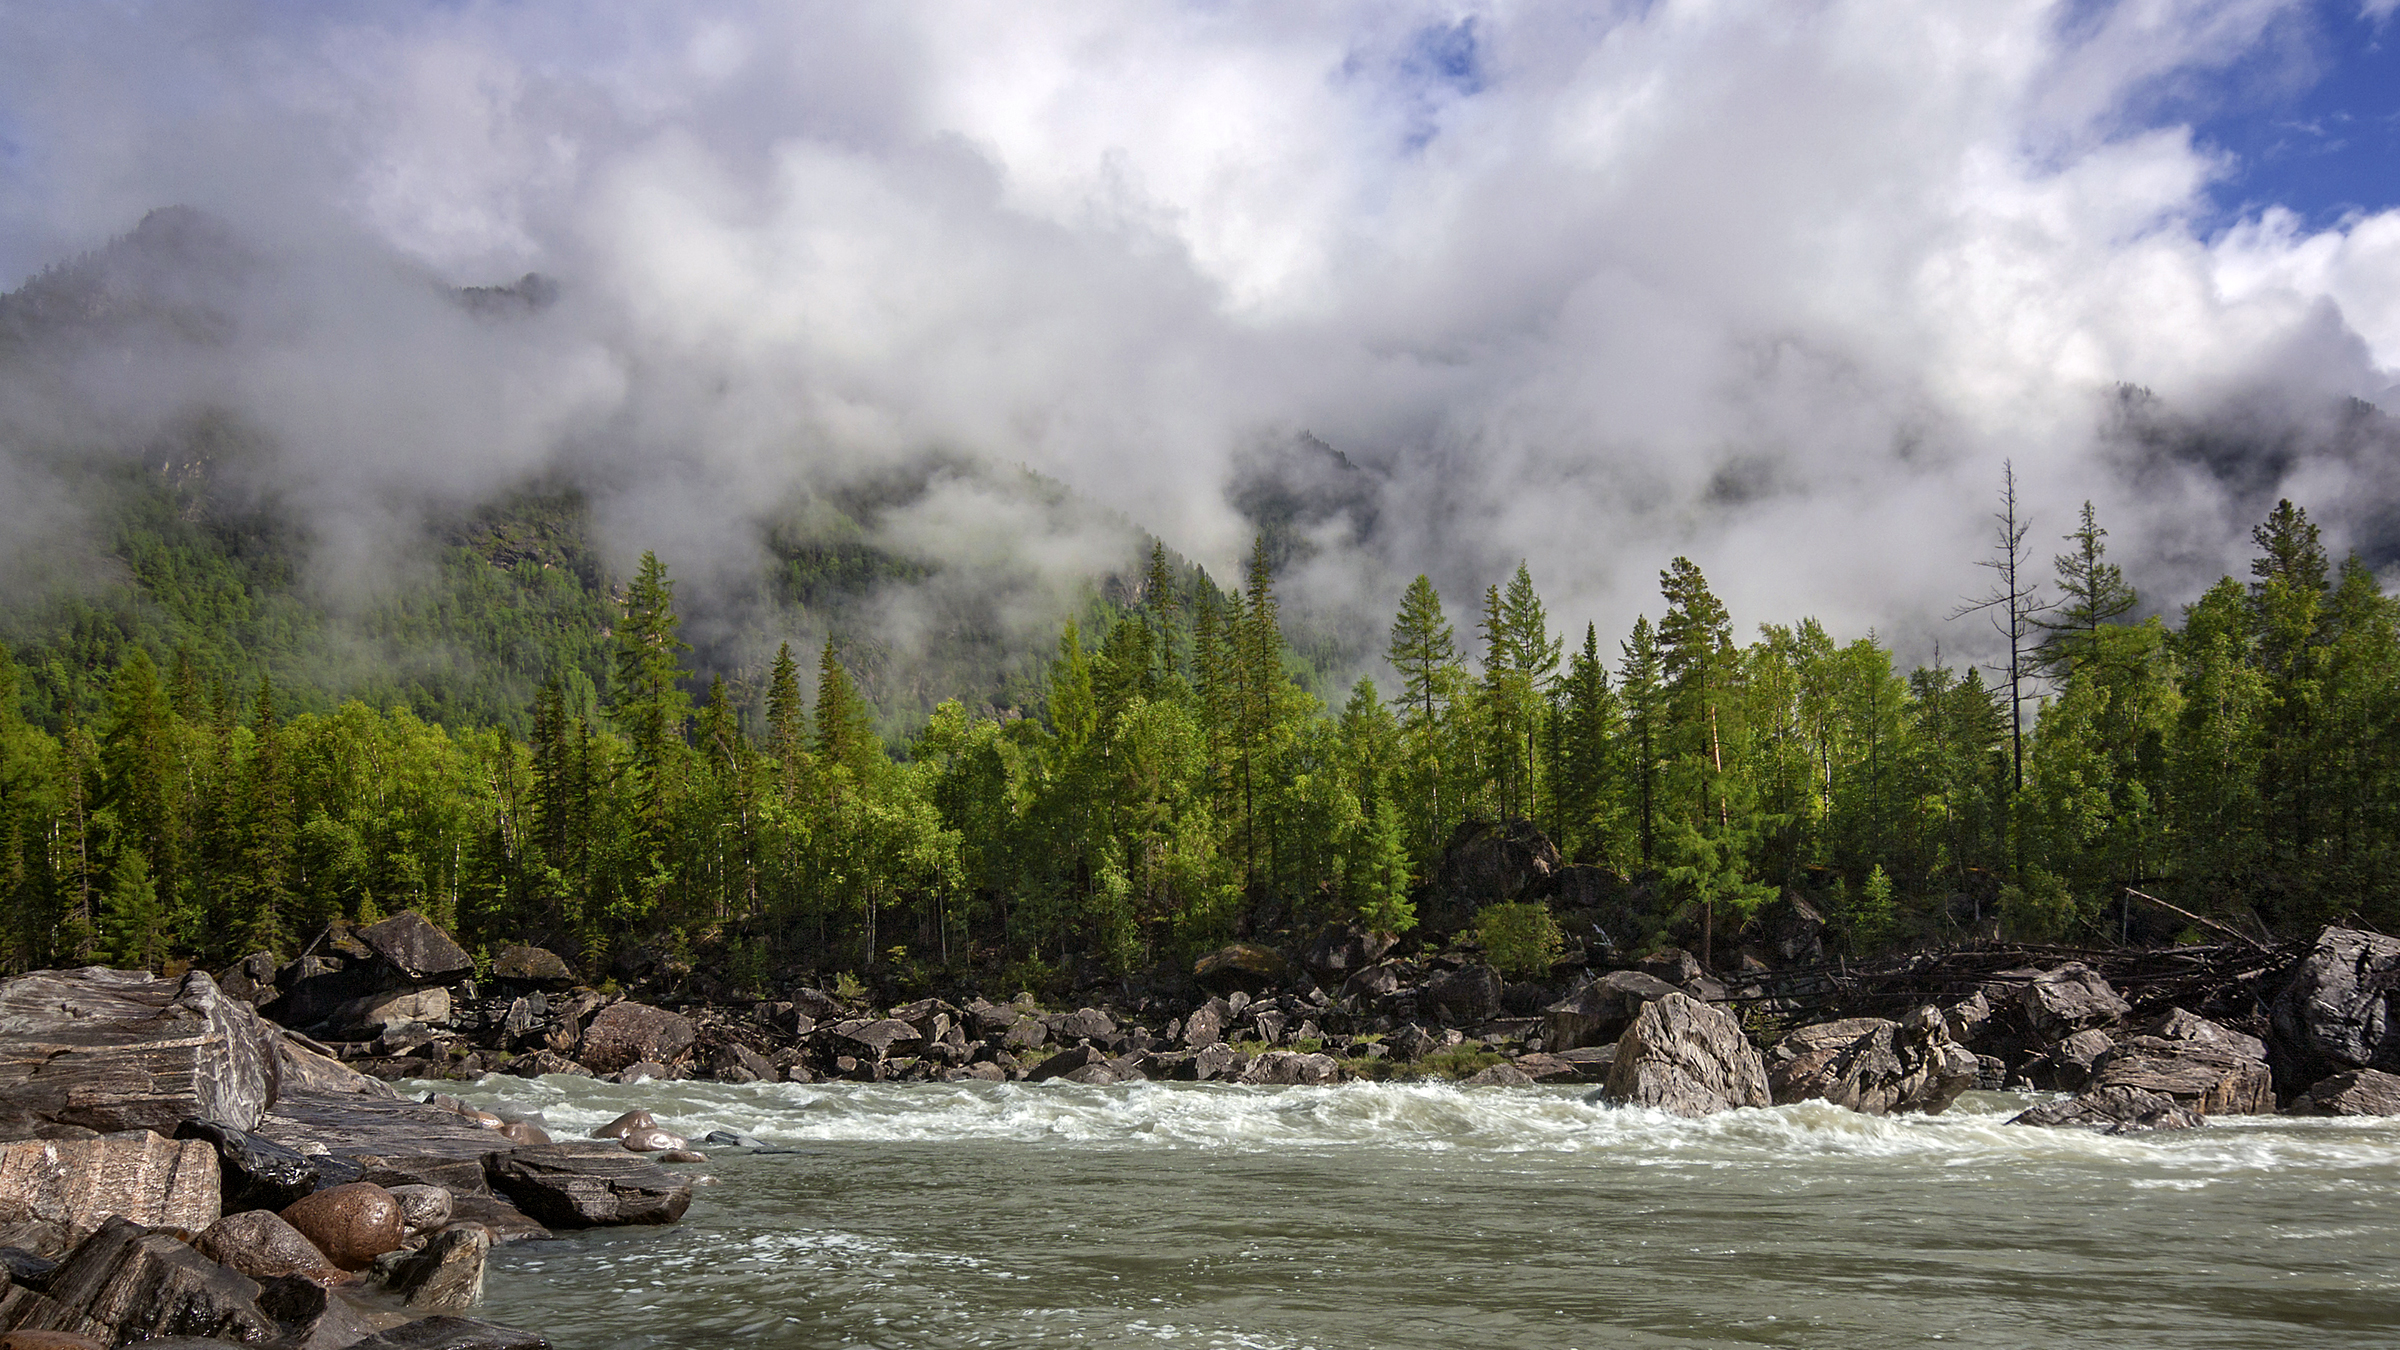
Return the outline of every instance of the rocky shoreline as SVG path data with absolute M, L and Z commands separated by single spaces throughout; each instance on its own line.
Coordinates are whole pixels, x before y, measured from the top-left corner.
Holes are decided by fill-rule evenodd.
M 2331 927 L 2306 944 L 2106 953 L 1936 952 L 1865 972 L 1810 964 L 1712 974 L 1683 952 L 1512 983 L 1470 950 L 1399 957 L 1384 935 L 1331 929 L 1299 953 L 1236 945 L 1202 959 L 1184 988 L 1105 988 L 1073 1007 L 1045 1008 L 1030 996 L 870 1005 L 859 992 L 792 985 L 771 999 L 694 1001 L 661 989 L 585 987 L 554 953 L 519 946 L 478 965 L 432 923 L 410 912 L 366 928 L 335 924 L 293 962 L 255 956 L 213 978 L 88 969 L 0 980 L 0 1347 L 243 1344 L 330 1349 L 540 1347 L 542 1337 L 471 1319 L 490 1247 L 567 1228 L 677 1222 L 690 1202 L 699 1152 L 637 1111 L 588 1140 L 552 1142 L 539 1117 L 397 1098 L 384 1079 L 570 1074 L 615 1080 L 1116 1083 L 1162 1080 L 1296 1086 L 1422 1076 L 1478 1086 L 1586 1085 L 1593 1099 L 1689 1116 L 1817 1099 L 1865 1114 L 1938 1113 L 1978 1086 L 2067 1094 L 2020 1113 L 2011 1124 L 2125 1133 L 2201 1127 L 2218 1115 L 2400 1115 L 2400 939 Z

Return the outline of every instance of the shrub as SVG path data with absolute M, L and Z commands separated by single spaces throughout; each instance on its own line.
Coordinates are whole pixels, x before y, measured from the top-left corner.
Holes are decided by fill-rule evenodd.
M 1543 974 L 1563 955 L 1565 938 L 1545 905 L 1538 902 L 1511 902 L 1486 906 L 1478 915 L 1476 936 L 1491 964 L 1505 975 L 1520 976 Z

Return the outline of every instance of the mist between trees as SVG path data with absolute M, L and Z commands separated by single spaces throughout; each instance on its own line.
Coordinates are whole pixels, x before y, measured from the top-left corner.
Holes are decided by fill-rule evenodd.
M 646 943 L 753 985 L 779 969 L 860 972 L 903 986 L 994 976 L 1022 984 L 1188 959 L 1239 935 L 1273 941 L 1342 920 L 1391 931 L 1462 926 L 1438 880 L 1446 847 L 1472 822 L 1529 820 L 1628 904 L 1622 948 L 1727 934 L 1786 887 L 1808 896 L 1848 953 L 1982 935 L 2086 942 L 2117 936 L 2129 885 L 2241 929 L 2297 930 L 2342 915 L 2389 927 L 2400 914 L 2400 647 L 2393 602 L 2356 558 L 2334 568 L 2304 512 L 2285 502 L 2258 528 L 2251 578 L 2225 578 L 2171 623 L 2142 620 L 2088 507 L 2047 592 L 2033 587 L 2013 511 L 1998 533 L 2015 682 L 1938 664 L 1902 674 L 1872 637 L 1840 645 L 1813 620 L 1765 625 L 1744 645 L 1695 564 L 1678 557 L 1663 571 L 1660 614 L 1617 640 L 1554 633 L 1525 567 L 1457 620 L 1420 576 L 1390 627 L 1391 690 L 1361 679 L 1338 709 L 1305 692 L 1285 640 L 1265 542 L 1234 591 L 1153 553 L 1146 586 L 1099 631 L 1061 631 L 1037 716 L 975 715 L 951 699 L 894 755 L 832 641 L 818 654 L 813 705 L 789 644 L 777 656 L 758 718 L 743 715 L 720 677 L 695 699 L 667 568 L 648 554 L 608 619 L 606 680 L 556 675 L 540 688 L 525 737 L 499 722 L 454 728 L 361 703 L 284 718 L 271 682 L 238 692 L 204 676 L 187 647 L 157 659 L 137 641 L 109 671 L 98 714 L 48 729 L 24 718 L 18 666 L 0 651 L 0 869 L 7 965 L 220 963 L 260 948 L 286 953 L 323 922 L 417 908 L 477 947 L 538 941 L 602 970 L 611 952 Z

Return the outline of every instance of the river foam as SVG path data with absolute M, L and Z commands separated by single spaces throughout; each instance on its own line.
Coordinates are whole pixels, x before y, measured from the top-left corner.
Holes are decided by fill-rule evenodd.
M 2114 1137 L 2089 1132 L 2009 1126 L 2004 1122 L 2038 1097 L 1972 1092 L 1944 1116 L 1869 1117 L 1824 1103 L 1732 1111 L 1697 1120 L 1603 1104 L 1591 1088 L 1469 1088 L 1435 1082 L 1278 1088 L 1209 1084 L 722 1084 L 661 1081 L 622 1086 L 562 1075 L 531 1081 L 494 1077 L 448 1090 L 482 1106 L 514 1103 L 540 1110 L 555 1132 L 579 1135 L 637 1105 L 694 1140 L 713 1129 L 745 1134 L 766 1144 L 1005 1142 L 1127 1149 L 1205 1149 L 1278 1152 L 1371 1148 L 1439 1152 L 1589 1154 L 1637 1164 L 1743 1165 L 1809 1158 L 1903 1159 L 1950 1165 L 2045 1163 L 2123 1164 L 2193 1176 L 2380 1164 L 2400 1152 L 2400 1121 L 2221 1117 L 2203 1130 Z

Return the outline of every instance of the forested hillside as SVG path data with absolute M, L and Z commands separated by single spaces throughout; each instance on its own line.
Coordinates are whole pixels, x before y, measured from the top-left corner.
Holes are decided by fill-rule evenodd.
M 1557 633 L 1525 568 L 1456 612 L 1420 577 L 1391 623 L 1389 691 L 1362 680 L 1334 707 L 1312 694 L 1290 648 L 1264 539 L 1242 587 L 1228 591 L 1154 547 L 1148 573 L 1068 626 L 1022 702 L 962 689 L 896 747 L 886 741 L 838 635 L 813 653 L 783 647 L 750 698 L 693 665 L 668 568 L 653 556 L 613 591 L 586 568 L 568 498 L 535 498 L 463 526 L 435 585 L 375 618 L 394 652 L 458 649 L 463 679 L 430 665 L 295 687 L 326 629 L 279 589 L 271 531 L 176 508 L 171 492 L 120 481 L 123 555 L 140 584 L 46 613 L 20 660 L 0 660 L 0 869 L 9 964 L 222 962 L 260 948 L 286 953 L 323 922 L 417 908 L 479 946 L 537 940 L 603 969 L 613 953 L 644 945 L 678 962 L 697 952 L 736 986 L 790 966 L 922 983 L 983 971 L 1035 986 L 1072 966 L 1128 973 L 1245 936 L 1304 936 L 1326 921 L 1467 931 L 1526 967 L 1563 937 L 1538 902 L 1460 912 L 1438 881 L 1445 849 L 1480 822 L 1532 821 L 1625 918 L 1613 941 L 1728 950 L 1744 919 L 1787 888 L 1824 910 L 1848 952 L 1981 933 L 2087 941 L 2117 933 L 2127 886 L 2237 927 L 2297 930 L 2335 916 L 2399 921 L 2390 855 L 2400 808 L 2400 654 L 2392 602 L 2357 560 L 2335 566 L 2303 511 L 2284 503 L 2258 528 L 2251 577 L 2221 581 L 2173 622 L 2143 621 L 2090 513 L 2055 565 L 2057 605 L 2010 601 L 2025 719 L 1979 669 L 1896 669 L 1888 649 L 1799 619 L 1740 637 L 1698 566 L 1677 557 L 1662 571 L 1659 615 L 1623 635 Z

